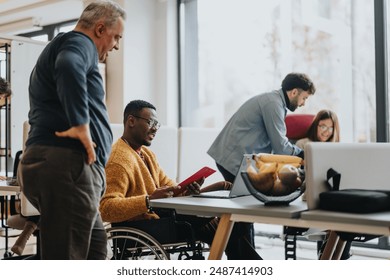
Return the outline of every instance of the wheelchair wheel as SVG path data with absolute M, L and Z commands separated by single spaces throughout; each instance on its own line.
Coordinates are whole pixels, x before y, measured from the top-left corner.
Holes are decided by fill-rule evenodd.
M 107 235 L 107 259 L 112 260 L 170 260 L 169 256 L 159 242 L 154 238 L 148 234 L 138 229 L 127 227 L 115 227 L 106 229 Z

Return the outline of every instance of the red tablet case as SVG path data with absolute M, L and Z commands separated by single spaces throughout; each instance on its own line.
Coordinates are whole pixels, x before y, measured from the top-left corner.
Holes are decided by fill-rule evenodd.
M 202 168 L 192 175 L 183 181 L 178 184 L 179 185 L 182 187 L 178 190 L 174 192 L 177 194 L 182 192 L 186 189 L 185 187 L 193 182 L 198 180 L 202 178 L 206 178 L 212 174 L 216 172 L 217 171 L 213 169 L 206 166 Z

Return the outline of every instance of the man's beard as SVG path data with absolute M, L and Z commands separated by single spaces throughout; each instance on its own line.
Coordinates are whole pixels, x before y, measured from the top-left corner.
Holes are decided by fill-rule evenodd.
M 143 142 L 143 146 L 147 146 L 147 147 L 151 146 L 152 143 L 148 141 L 144 140 Z
M 291 100 L 289 105 L 288 108 L 291 112 L 294 112 L 298 107 L 297 100 L 295 99 L 293 100 Z

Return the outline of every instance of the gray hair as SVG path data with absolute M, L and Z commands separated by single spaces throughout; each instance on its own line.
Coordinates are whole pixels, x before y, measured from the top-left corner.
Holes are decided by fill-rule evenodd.
M 110 0 L 106 0 L 104 1 L 95 1 L 89 4 L 84 10 L 79 19 L 78 24 L 82 27 L 87 29 L 91 28 L 94 24 L 100 20 L 103 20 L 105 25 L 109 27 L 113 26 L 119 18 L 126 19 L 126 13 L 124 9 L 117 3 Z

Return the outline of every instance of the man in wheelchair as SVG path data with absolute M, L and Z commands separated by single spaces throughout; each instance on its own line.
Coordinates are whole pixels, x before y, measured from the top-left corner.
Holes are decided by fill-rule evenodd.
M 209 186 L 200 188 L 203 181 L 195 182 L 186 187 L 185 192 L 179 192 L 180 187 L 166 175 L 159 165 L 156 156 L 147 146 L 150 146 L 160 126 L 157 120 L 156 108 L 148 102 L 140 100 L 136 100 L 129 103 L 124 110 L 124 131 L 122 136 L 113 146 L 106 168 L 107 190 L 100 203 L 100 210 L 103 221 L 111 223 L 113 227 L 118 226 L 127 226 L 139 228 L 155 237 L 161 243 L 177 242 L 183 240 L 196 239 L 211 245 L 218 223 L 218 218 L 209 218 L 175 214 L 174 212 L 160 209 L 150 209 L 149 200 L 190 194 L 220 189 L 229 189 L 232 185 L 228 182 L 219 182 Z M 250 241 L 250 234 L 247 227 L 238 223 L 234 227 L 225 252 L 229 259 L 261 259 Z

